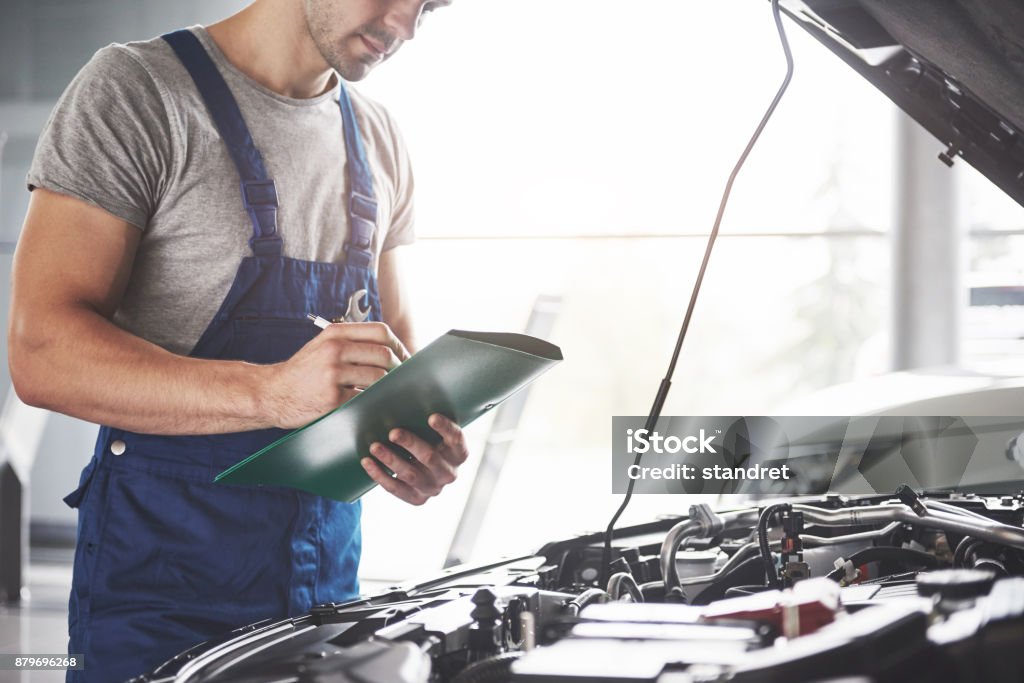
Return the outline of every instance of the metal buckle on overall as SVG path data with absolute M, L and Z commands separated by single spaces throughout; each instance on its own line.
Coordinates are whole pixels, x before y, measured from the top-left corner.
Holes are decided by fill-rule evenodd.
M 346 260 L 349 264 L 365 268 L 369 268 L 373 261 L 373 252 L 368 249 L 361 249 L 347 243 L 343 245 L 343 250 L 346 255 Z
M 254 223 L 254 234 L 249 243 L 255 254 L 260 255 L 280 253 L 281 247 L 281 240 L 277 233 L 277 227 L 276 218 L 278 206 L 278 197 L 274 180 L 245 180 L 241 182 L 243 204 L 246 210 L 250 215 Z
M 351 224 L 349 238 L 346 246 L 359 250 L 367 250 L 371 248 L 373 235 L 376 228 L 377 214 L 377 202 L 372 198 L 353 191 L 350 198 L 349 207 L 350 220 Z
M 372 246 L 373 236 L 376 230 L 377 212 L 377 202 L 373 198 L 352 190 L 349 203 L 350 226 L 349 235 L 344 247 L 348 263 L 363 267 L 369 267 L 373 260 Z
M 363 219 L 375 225 L 377 220 L 377 210 L 378 206 L 376 200 L 372 197 L 367 196 L 352 190 L 349 205 L 350 213 Z
M 245 180 L 241 182 L 244 206 L 247 210 L 252 209 L 260 210 L 269 207 L 278 208 L 278 198 L 275 181 L 272 179 L 265 180 Z

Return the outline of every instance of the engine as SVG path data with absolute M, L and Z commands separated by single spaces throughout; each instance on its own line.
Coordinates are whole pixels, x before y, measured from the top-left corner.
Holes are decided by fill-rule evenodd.
M 610 567 L 602 567 L 603 535 L 594 534 L 548 544 L 532 555 L 481 566 L 452 568 L 430 581 L 399 587 L 365 600 L 320 606 L 301 618 L 250 626 L 182 654 L 139 681 L 299 681 L 429 683 L 606 681 L 667 683 L 855 680 L 860 681 L 1024 681 L 1024 498 L 965 495 L 919 496 L 903 488 L 896 497 L 817 497 L 715 511 L 703 504 L 691 507 L 688 514 L 617 530 Z

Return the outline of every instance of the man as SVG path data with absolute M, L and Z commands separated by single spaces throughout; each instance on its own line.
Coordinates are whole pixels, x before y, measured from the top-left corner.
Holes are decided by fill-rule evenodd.
M 450 0 L 257 0 L 240 13 L 205 29 L 196 27 L 144 42 L 101 49 L 66 90 L 40 140 L 28 181 L 33 193 L 15 259 L 8 357 L 14 386 L 23 401 L 102 424 L 93 457 L 67 502 L 80 511 L 69 621 L 69 653 L 84 654 L 85 672 L 69 672 L 70 680 L 113 681 L 144 673 L 184 648 L 246 623 L 304 613 L 312 604 L 349 599 L 358 592 L 359 508 L 284 488 L 212 485 L 213 475 L 283 434 L 332 410 L 405 359 L 413 345 L 408 300 L 402 293 L 397 247 L 412 240 L 411 176 L 405 151 L 387 113 L 340 82 L 359 80 L 413 36 L 424 15 Z M 467 452 L 459 427 L 439 414 L 428 422 L 440 437 L 434 446 L 399 428 L 388 437 L 415 457 L 407 462 L 391 444 L 374 444 L 362 465 L 390 493 L 417 506 L 452 481 Z M 305 319 L 308 312 L 338 320 L 352 303 L 369 321 L 330 325 L 322 333 Z

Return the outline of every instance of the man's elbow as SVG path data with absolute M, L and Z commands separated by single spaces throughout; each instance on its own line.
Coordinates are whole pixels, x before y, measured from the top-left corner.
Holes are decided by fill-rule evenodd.
M 15 392 L 21 401 L 30 406 L 50 409 L 49 400 L 51 393 L 48 389 L 48 378 L 45 370 L 47 365 L 38 346 L 28 341 L 24 334 L 20 334 L 12 329 L 8 336 L 8 364 L 11 381 Z

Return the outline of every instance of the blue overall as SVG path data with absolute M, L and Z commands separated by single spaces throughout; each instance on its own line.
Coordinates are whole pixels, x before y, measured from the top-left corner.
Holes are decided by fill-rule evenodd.
M 69 618 L 69 653 L 84 654 L 85 671 L 68 673 L 68 681 L 121 681 L 149 671 L 188 647 L 248 623 L 302 614 L 315 604 L 349 599 L 358 593 L 357 568 L 360 553 L 359 504 L 345 504 L 290 489 L 212 484 L 214 475 L 283 435 L 279 429 L 201 436 L 165 436 L 133 433 L 104 425 L 100 429 L 93 457 L 82 473 L 79 488 L 64 500 L 80 510 Z M 243 258 L 227 297 L 192 351 L 192 357 L 270 363 L 286 360 L 320 331 L 305 318 L 311 312 L 330 318 L 342 318 L 350 295 L 366 288 L 371 320 L 380 320 L 380 305 L 371 249 L 377 211 L 367 159 L 348 95 L 341 85 L 339 99 L 349 184 L 349 228 L 343 265 L 285 258 L 276 225 L 277 195 L 233 96 L 199 41 L 187 30 L 164 36 L 190 73 L 240 173 L 242 200 L 253 226 L 252 255 Z

